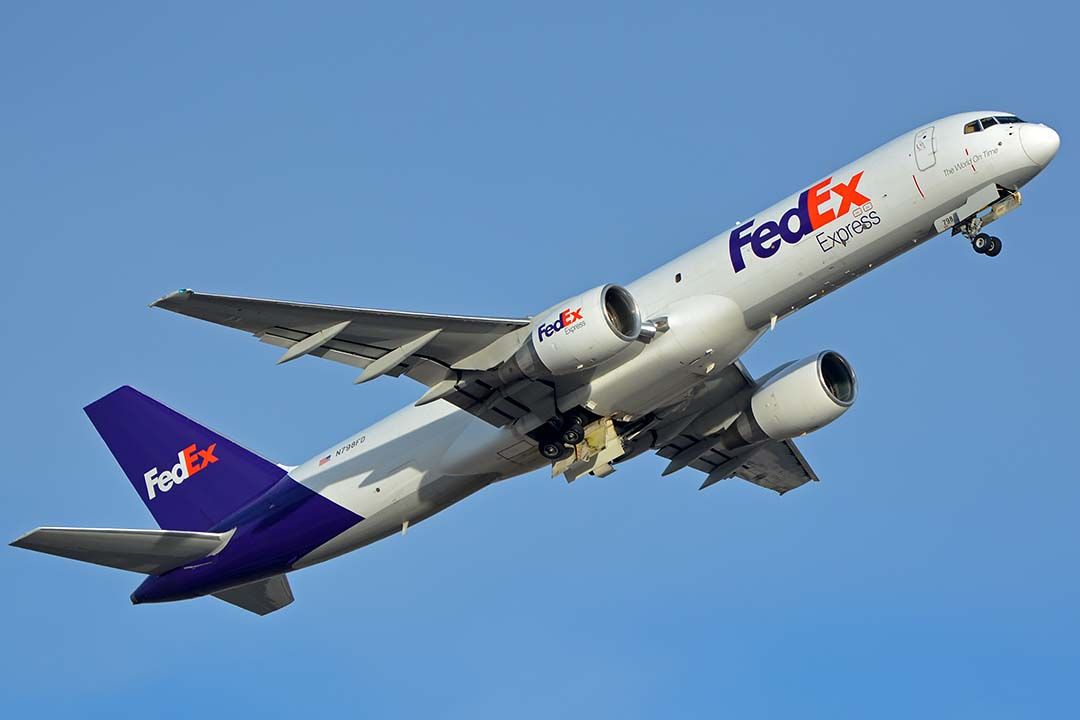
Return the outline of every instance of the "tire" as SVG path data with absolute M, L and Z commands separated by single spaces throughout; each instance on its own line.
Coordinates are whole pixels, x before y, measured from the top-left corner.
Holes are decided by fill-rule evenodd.
M 541 455 L 548 460 L 556 460 L 563 456 L 566 450 L 565 446 L 558 442 L 551 440 L 539 442 L 539 450 Z
M 560 435 L 563 442 L 569 445 L 576 445 L 583 441 L 584 437 L 584 427 L 578 422 L 572 422 L 565 427 Z
M 974 251 L 979 254 L 986 254 L 992 244 L 991 240 L 991 236 L 983 233 L 978 233 L 971 241 Z
M 985 253 L 989 257 L 995 257 L 1002 251 L 1002 242 L 997 236 L 991 236 L 990 240 L 991 242 Z

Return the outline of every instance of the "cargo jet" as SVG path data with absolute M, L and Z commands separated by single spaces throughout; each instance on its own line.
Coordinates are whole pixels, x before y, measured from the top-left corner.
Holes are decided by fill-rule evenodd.
M 400 532 L 495 482 L 545 467 L 569 481 L 588 475 L 604 477 L 635 456 L 652 451 L 669 461 L 664 474 L 685 470 L 702 474 L 702 488 L 735 477 L 782 494 L 818 478 L 792 441 L 843 416 L 857 398 L 856 377 L 848 360 L 828 349 L 753 378 L 738 358 L 779 320 L 942 232 L 967 239 L 976 253 L 995 258 L 1002 250 L 1001 240 L 985 231 L 990 224 L 1021 205 L 1021 189 L 1047 166 L 1060 146 L 1056 131 L 1003 112 L 971 112 L 940 119 L 906 133 L 628 285 L 603 284 L 525 318 L 473 317 L 353 308 L 178 291 L 152 303 L 156 307 L 251 333 L 263 342 L 285 349 L 278 363 L 309 356 L 358 368 L 357 383 L 404 375 L 428 388 L 416 402 L 294 467 L 273 463 L 125 385 L 89 405 L 85 411 L 161 529 L 38 528 L 11 543 L 15 546 L 145 574 L 130 600 L 138 605 L 210 595 L 261 615 L 277 610 L 294 599 L 285 575 Z

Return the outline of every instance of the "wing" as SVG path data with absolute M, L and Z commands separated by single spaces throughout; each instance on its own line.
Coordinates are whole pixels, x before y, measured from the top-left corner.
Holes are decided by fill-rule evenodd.
M 750 454 L 742 456 L 729 454 L 713 447 L 687 465 L 707 474 L 701 490 L 726 478 L 738 477 L 765 488 L 776 491 L 781 495 L 810 481 L 815 481 L 819 479 L 792 440 L 768 442 L 755 448 Z M 678 439 L 659 449 L 658 454 L 666 458 L 674 458 L 681 450 L 700 440 L 691 436 L 681 435 Z
M 382 374 L 415 376 L 421 382 L 425 382 L 424 366 L 431 363 L 449 369 L 492 344 L 501 337 L 528 325 L 529 320 L 443 315 L 345 307 L 199 293 L 181 289 L 158 300 L 152 306 L 251 333 L 262 341 L 287 349 L 278 362 L 286 362 L 307 354 L 365 369 L 397 350 L 410 345 L 411 353 L 401 353 L 400 362 L 389 365 Z
M 286 349 L 278 363 L 309 355 L 364 369 L 356 381 L 361 383 L 383 375 L 411 377 L 432 389 L 417 404 L 443 398 L 498 427 L 532 413 L 549 416 L 554 410 L 554 387 L 544 382 L 519 383 L 513 388 L 502 387 L 494 373 L 486 372 L 508 357 L 526 340 L 530 319 L 456 316 L 333 306 L 200 293 L 185 288 L 155 301 L 152 306 L 254 334 L 259 340 Z
M 757 445 L 744 452 L 730 452 L 716 446 L 713 440 L 699 431 L 697 420 L 710 410 L 736 398 L 754 388 L 754 381 L 741 363 L 737 362 L 728 368 L 683 412 L 666 421 L 669 428 L 676 428 L 656 450 L 657 454 L 672 461 L 663 474 L 668 474 L 684 467 L 690 467 L 707 474 L 701 490 L 726 478 L 737 477 L 783 494 L 808 482 L 819 479 L 793 441 L 772 441 Z M 664 437 L 664 424 L 655 429 L 659 437 Z

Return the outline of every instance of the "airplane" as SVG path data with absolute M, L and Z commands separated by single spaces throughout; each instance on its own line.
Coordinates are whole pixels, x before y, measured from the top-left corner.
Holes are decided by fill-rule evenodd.
M 571 482 L 585 475 L 604 477 L 631 458 L 650 451 L 668 460 L 664 475 L 688 468 L 703 474 L 702 489 L 735 477 L 782 494 L 819 478 L 792 441 L 843 416 L 857 398 L 857 379 L 850 363 L 835 350 L 820 351 L 754 378 L 738 358 L 779 320 L 939 234 L 961 235 L 979 255 L 996 257 L 1003 241 L 985 231 L 988 225 L 1021 205 L 1021 188 L 1047 167 L 1061 144 L 1055 130 L 1005 112 L 985 111 L 947 116 L 909 131 L 629 284 L 602 284 L 526 318 L 476 317 L 354 308 L 208 294 L 185 289 L 164 296 L 151 306 L 251 333 L 262 342 L 284 349 L 279 364 L 309 355 L 360 369 L 356 383 L 403 375 L 428 387 L 419 400 L 296 466 L 276 464 L 125 385 L 85 407 L 86 412 L 160 529 L 38 528 L 12 542 L 13 546 L 145 574 L 130 598 L 133 604 L 167 602 L 209 595 L 263 616 L 293 602 L 286 573 L 323 562 L 407 529 L 493 483 L 545 467 Z

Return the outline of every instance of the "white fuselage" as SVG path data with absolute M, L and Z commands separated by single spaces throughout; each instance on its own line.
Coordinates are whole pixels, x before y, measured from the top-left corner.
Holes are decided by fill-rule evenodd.
M 1005 114 L 975 112 L 941 119 L 900 136 L 808 187 L 712 239 L 628 285 L 645 319 L 665 317 L 674 331 L 649 344 L 638 343 L 593 371 L 589 380 L 560 396 L 560 408 L 583 405 L 599 415 L 630 419 L 676 403 L 693 391 L 711 370 L 733 362 L 777 320 L 938 234 L 942 219 L 991 186 L 1018 189 L 1041 171 L 1047 161 L 1034 149 L 1040 125 L 1004 124 L 966 135 L 964 124 L 978 117 Z M 547 465 L 531 441 L 509 427 L 498 429 L 442 400 L 418 407 L 408 406 L 293 469 L 291 477 L 366 519 L 299 560 L 297 568 L 320 562 L 392 534 L 439 511 L 491 483 Z

